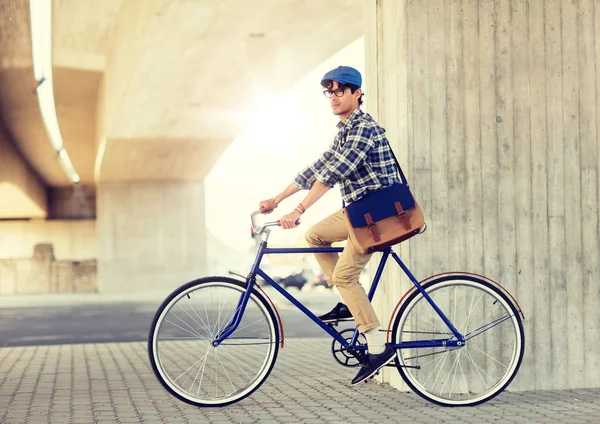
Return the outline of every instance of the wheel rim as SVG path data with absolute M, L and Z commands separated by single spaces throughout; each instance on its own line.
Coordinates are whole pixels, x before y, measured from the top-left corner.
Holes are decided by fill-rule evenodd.
M 480 403 L 494 396 L 505 388 L 513 377 L 520 364 L 523 344 L 520 320 L 505 298 L 489 287 L 466 280 L 452 280 L 431 285 L 426 290 L 435 302 L 451 321 L 466 340 L 465 346 L 460 348 L 443 348 L 399 349 L 398 356 L 402 373 L 413 388 L 432 400 L 443 404 L 458 405 Z M 410 301 L 403 313 L 396 332 L 396 343 L 417 340 L 453 338 L 452 333 L 423 296 L 416 295 Z M 410 368 L 417 366 L 421 369 Z
M 259 385 L 269 371 L 276 352 L 277 337 L 274 324 L 265 305 L 255 295 L 250 296 L 244 315 L 236 331 L 216 347 L 211 346 L 214 338 L 231 320 L 241 296 L 246 289 L 231 283 L 215 282 L 192 287 L 176 296 L 164 309 L 156 323 L 152 347 L 156 367 L 166 385 L 178 395 L 193 402 L 215 405 L 235 401 L 245 396 Z

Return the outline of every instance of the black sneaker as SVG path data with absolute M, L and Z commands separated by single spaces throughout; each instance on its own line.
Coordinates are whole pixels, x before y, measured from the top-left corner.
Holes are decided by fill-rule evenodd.
M 349 310 L 346 305 L 340 302 L 329 312 L 325 314 L 318 317 L 321 321 L 326 322 L 330 322 L 343 321 L 354 320 Z
M 352 381 L 352 385 L 355 385 L 373 376 L 384 366 L 391 362 L 396 357 L 396 350 L 387 344 L 384 352 L 377 354 L 367 354 L 361 368 L 358 373 Z

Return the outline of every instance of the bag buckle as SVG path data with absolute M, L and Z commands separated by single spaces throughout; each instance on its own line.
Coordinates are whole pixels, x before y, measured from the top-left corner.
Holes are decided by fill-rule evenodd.
M 406 214 L 406 212 L 403 208 L 400 202 L 398 201 L 394 202 L 394 203 L 397 213 L 398 216 L 400 217 L 405 214 Z
M 403 223 L 406 230 L 410 230 L 410 223 L 407 216 L 406 217 L 407 212 L 408 211 L 404 210 L 400 202 L 396 201 L 394 204 L 395 207 L 399 218 Z

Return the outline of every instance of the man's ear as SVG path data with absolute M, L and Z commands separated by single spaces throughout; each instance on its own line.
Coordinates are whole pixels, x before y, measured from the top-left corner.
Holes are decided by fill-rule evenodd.
M 360 98 L 361 95 L 363 94 L 361 89 L 360 88 L 356 90 L 354 94 L 357 94 L 357 99 Z

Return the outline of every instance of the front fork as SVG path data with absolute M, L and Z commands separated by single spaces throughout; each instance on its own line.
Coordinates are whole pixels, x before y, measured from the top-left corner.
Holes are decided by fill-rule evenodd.
M 247 283 L 245 292 L 241 294 L 234 313 L 228 324 L 218 333 L 212 343 L 214 347 L 219 345 L 236 330 L 240 323 L 244 314 L 246 307 L 254 286 L 256 283 L 256 275 L 251 275 L 246 280 Z

